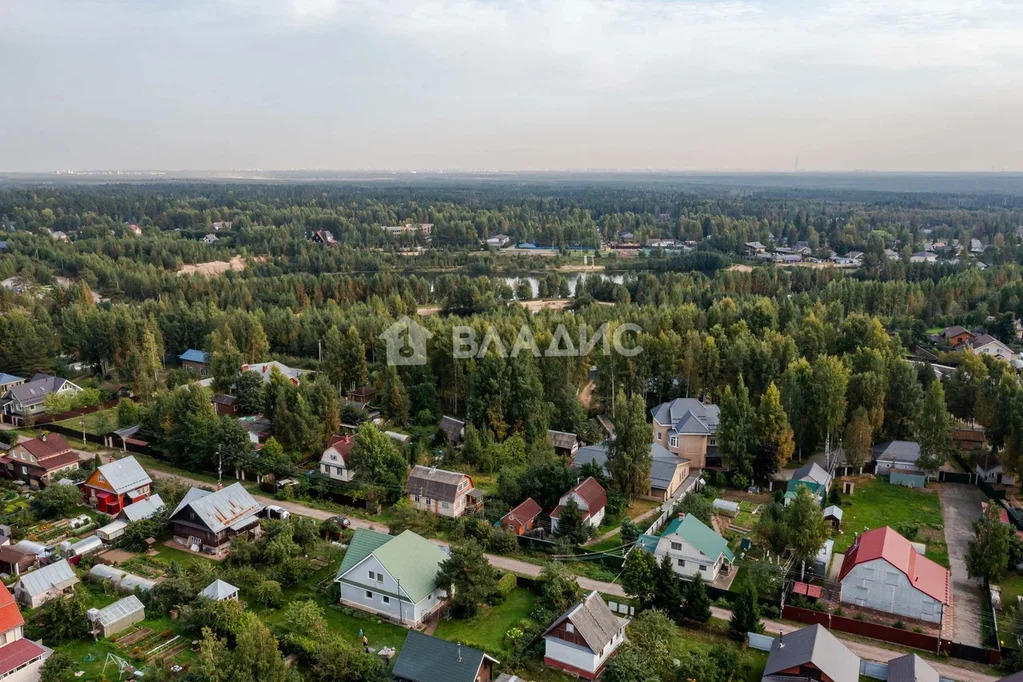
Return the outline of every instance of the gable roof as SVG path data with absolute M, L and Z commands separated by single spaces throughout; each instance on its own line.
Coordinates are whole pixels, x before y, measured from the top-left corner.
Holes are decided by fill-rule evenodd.
M 124 458 L 101 465 L 98 470 L 118 495 L 152 483 L 152 480 L 142 467 L 132 455 Z
M 584 480 L 563 496 L 563 498 L 573 493 L 579 496 L 586 504 L 587 509 L 582 517 L 588 518 L 598 512 L 606 506 L 607 500 L 606 492 L 596 479 L 591 476 Z M 550 516 L 554 518 L 559 518 L 562 505 L 559 503 L 558 507 L 551 512 Z
M 209 363 L 210 359 L 209 353 L 196 349 L 188 349 L 178 357 L 181 362 L 191 362 L 203 364 Z
M 872 447 L 872 454 L 875 461 L 881 460 L 902 462 L 907 463 L 914 463 L 919 459 L 920 449 L 919 443 L 911 441 L 890 441 L 883 443 L 877 444 Z
M 431 498 L 452 501 L 457 497 L 458 486 L 466 475 L 462 473 L 417 465 L 411 471 L 407 479 L 406 492 L 410 494 L 420 494 Z M 473 484 L 470 477 L 470 486 Z
M 939 334 L 946 339 L 964 334 L 968 334 L 973 337 L 973 334 L 963 327 L 958 325 L 943 329 Z
M 124 507 L 121 512 L 129 522 L 133 522 L 149 518 L 165 508 L 165 504 L 159 494 L 154 494 L 148 498 L 139 501 Z
M 974 349 L 980 348 L 990 344 L 997 344 L 1006 348 L 1009 348 L 1006 344 L 989 334 L 982 334 L 975 337 L 972 341 L 972 345 Z
M 825 674 L 835 682 L 859 682 L 860 659 L 825 628 L 820 625 L 813 625 L 775 638 L 770 651 L 764 673 L 764 680 L 784 679 L 771 676 L 807 664 L 811 664 Z
M 694 547 L 704 555 L 715 561 L 723 554 L 728 561 L 734 561 L 734 554 L 729 548 L 726 540 L 692 514 L 687 514 L 678 522 L 670 532 L 665 532 L 662 537 L 673 535 L 679 536 Z M 670 523 L 669 529 L 673 528 Z
M 350 542 L 336 577 L 340 577 L 381 546 L 392 539 L 391 535 L 364 528 L 357 528 Z
M 187 507 L 191 507 L 199 519 L 213 532 L 219 532 L 229 528 L 239 530 L 248 526 L 263 507 L 256 501 L 240 483 L 237 482 L 214 493 L 197 488 L 191 488 L 173 512 L 172 517 Z
M 412 630 L 408 634 L 395 663 L 392 673 L 395 678 L 412 682 L 474 682 L 485 658 L 497 664 L 497 661 L 478 649 L 441 639 Z
M 577 443 L 578 438 L 576 434 L 572 433 L 553 430 L 548 430 L 548 438 L 553 447 L 561 449 L 566 449 L 571 450 Z
M 672 427 L 677 433 L 685 435 L 709 435 L 716 432 L 719 420 L 719 407 L 712 404 L 705 404 L 699 400 L 692 398 L 679 398 L 661 404 L 651 410 L 652 418 L 659 424 Z
M 651 468 L 649 477 L 651 488 L 667 489 L 674 477 L 678 467 L 687 464 L 689 460 L 673 453 L 659 443 L 652 441 L 650 445 L 651 461 Z M 573 467 L 579 467 L 592 462 L 598 464 L 606 473 L 607 445 L 601 444 L 580 447 L 573 460 Z
M 60 435 L 52 433 L 18 443 L 11 447 L 12 452 L 15 448 L 22 448 L 35 458 L 36 462 L 29 462 L 14 458 L 14 453 L 8 453 L 5 457 L 24 465 L 50 471 L 62 468 L 72 464 L 77 464 L 79 460 L 78 455 Z
M 20 584 L 23 590 L 33 597 L 44 593 L 57 586 L 78 584 L 79 580 L 65 558 L 55 563 L 47 565 L 29 573 L 22 574 Z
M 462 438 L 462 431 L 465 426 L 465 422 L 449 416 L 444 415 L 439 425 L 439 429 L 446 435 L 449 441 L 456 441 Z
M 544 633 L 545 637 L 563 622 L 567 621 L 572 624 L 577 634 L 584 640 L 592 652 L 600 652 L 624 628 L 627 621 L 614 615 L 607 606 L 603 599 L 596 591 L 592 591 L 587 597 L 573 606 L 552 623 Z
M 21 377 L 3 372 L 0 372 L 0 387 L 11 383 L 23 381 L 25 380 Z
M 841 521 L 843 517 L 843 509 L 835 505 L 830 505 L 823 510 L 823 514 L 825 518 L 833 517 Z
M 6 586 L 0 583 L 0 633 L 4 633 L 14 628 L 24 624 L 24 620 L 17 603 L 12 595 Z
M 831 477 L 825 469 L 815 462 L 811 461 L 801 467 L 794 472 L 791 481 L 809 481 L 821 485 L 826 485 L 831 481 Z
M 888 682 L 939 682 L 939 675 L 928 663 L 915 654 L 908 654 L 888 661 L 887 676 Z
M 346 434 L 342 436 L 336 434 L 331 437 L 327 448 L 324 451 L 321 456 L 320 462 L 328 462 L 335 461 L 334 456 L 347 466 L 349 456 L 354 445 L 356 437 Z
M 238 593 L 238 588 L 225 581 L 217 578 L 199 593 L 204 596 L 214 601 L 219 601 L 230 598 Z
M 999 457 L 994 452 L 987 452 L 978 459 L 977 465 L 977 469 L 984 472 L 989 472 L 1002 466 Z
M 340 580 L 371 554 L 397 582 L 412 601 L 419 602 L 436 589 L 439 566 L 447 558 L 447 554 L 437 545 L 407 529 L 397 537 L 365 529 L 357 528 L 334 581 Z
M 917 552 L 910 542 L 888 526 L 863 533 L 859 536 L 846 554 L 839 577 L 840 582 L 845 579 L 851 570 L 860 564 L 879 559 L 883 559 L 907 576 L 912 586 L 944 604 L 950 604 L 950 574 L 948 570 Z
M 22 638 L 0 647 L 0 675 L 4 675 L 13 671 L 37 658 L 46 654 L 47 650 L 38 644 L 26 638 Z
M 7 390 L 10 396 L 24 406 L 32 406 L 42 403 L 48 394 L 58 391 L 67 383 L 79 388 L 71 382 L 63 378 L 39 373 L 30 380 L 21 384 L 12 386 Z
M 535 518 L 542 512 L 541 506 L 531 497 L 529 497 L 505 515 L 501 520 L 508 519 L 513 520 L 523 525 Z
M 298 385 L 301 377 L 310 373 L 310 370 L 295 368 L 290 367 L 278 361 L 268 361 L 270 362 L 246 364 L 242 365 L 242 371 L 249 371 L 254 372 L 260 375 L 265 383 L 270 383 L 274 367 L 286 378 L 290 380 L 293 384 Z

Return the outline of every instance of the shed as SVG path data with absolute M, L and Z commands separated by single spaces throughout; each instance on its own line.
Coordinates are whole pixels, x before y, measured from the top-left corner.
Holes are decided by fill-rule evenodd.
M 124 533 L 128 525 L 126 521 L 120 520 L 116 520 L 100 528 L 96 531 L 96 535 L 105 542 L 109 542 L 121 537 Z
M 91 608 L 87 614 L 93 633 L 106 637 L 116 634 L 145 619 L 144 604 L 134 595 L 130 595 L 111 604 L 101 609 Z
M 15 594 L 21 603 L 27 607 L 36 608 L 54 598 L 62 596 L 80 582 L 67 560 L 61 560 L 31 572 L 23 574 L 15 587 Z
M 713 501 L 712 506 L 715 511 L 730 516 L 737 516 L 740 510 L 740 504 L 737 502 L 718 498 Z
M 825 520 L 827 520 L 836 531 L 841 530 L 841 527 L 843 515 L 843 509 L 835 505 L 830 505 L 824 509 L 823 513 Z
M 220 579 L 217 579 L 200 592 L 200 595 L 212 600 L 213 601 L 237 600 L 239 589 L 229 583 Z

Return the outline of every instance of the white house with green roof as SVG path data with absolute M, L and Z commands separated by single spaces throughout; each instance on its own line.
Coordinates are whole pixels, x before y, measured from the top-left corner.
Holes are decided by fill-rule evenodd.
M 642 548 L 654 554 L 660 562 L 664 556 L 669 556 L 674 571 L 681 576 L 691 578 L 697 575 L 709 582 L 715 580 L 724 565 L 734 562 L 734 554 L 729 548 L 725 539 L 691 513 L 682 518 L 671 521 L 660 536 L 641 535 L 639 542 Z
M 407 530 L 396 537 L 366 529 L 357 528 L 334 581 L 339 584 L 341 604 L 381 616 L 411 627 L 419 627 L 425 619 L 445 603 L 449 586 L 439 585 L 436 578 L 441 564 L 448 556 L 440 547 L 416 534 Z

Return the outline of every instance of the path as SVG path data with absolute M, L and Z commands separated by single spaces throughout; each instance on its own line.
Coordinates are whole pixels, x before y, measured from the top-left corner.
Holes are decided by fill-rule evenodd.
M 952 612 L 955 641 L 974 646 L 982 646 L 981 620 L 984 609 L 981 591 L 983 583 L 969 577 L 965 562 L 969 542 L 974 536 L 973 523 L 981 514 L 981 504 L 986 498 L 976 486 L 953 484 L 937 484 L 944 522 L 944 532 L 948 550 L 952 584 Z
M 639 525 L 645 520 L 658 515 L 662 512 L 663 506 L 657 506 L 631 519 L 642 530 L 644 529 Z M 607 532 L 584 543 L 585 546 L 596 544 L 617 535 L 622 531 L 620 526 Z

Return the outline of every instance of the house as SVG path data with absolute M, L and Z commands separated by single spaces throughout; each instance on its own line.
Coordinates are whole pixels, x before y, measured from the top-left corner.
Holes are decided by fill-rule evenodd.
M 450 586 L 438 584 L 437 577 L 440 565 L 448 558 L 445 550 L 407 529 L 397 537 L 361 528 L 356 530 L 334 580 L 340 586 L 340 604 L 382 616 L 409 627 L 418 628 L 432 614 L 444 606 Z
M 486 242 L 487 245 L 497 248 L 502 248 L 508 244 L 511 240 L 509 236 L 504 234 L 499 234 L 494 236 L 487 239 Z
M 446 437 L 449 444 L 453 446 L 457 446 L 463 441 L 465 434 L 465 422 L 446 415 L 442 419 L 439 425 L 439 429 Z
M 243 364 L 241 368 L 244 371 L 249 371 L 258 373 L 263 379 L 264 383 L 270 383 L 272 374 L 274 369 L 280 372 L 291 384 L 296 386 L 300 385 L 302 377 L 310 373 L 310 370 L 293 368 L 276 361 L 261 363 Z
M 843 512 L 842 508 L 835 505 L 830 505 L 823 510 L 823 514 L 825 519 L 832 527 L 836 532 L 841 530 Z
M 814 680 L 829 682 L 857 682 L 860 678 L 860 659 L 823 626 L 817 624 L 774 638 L 761 682 L 808 682 Z
M 81 485 L 85 499 L 100 512 L 115 516 L 128 506 L 148 498 L 152 490 L 152 479 L 132 455 L 122 459 L 112 461 L 97 468 Z
M 900 657 L 889 660 L 887 664 L 887 679 L 891 682 L 939 682 L 940 676 L 926 661 L 915 654 L 907 654 Z
M 978 460 L 975 471 L 982 480 L 990 484 L 995 484 L 1014 485 L 1015 481 L 1015 474 L 1005 472 L 998 456 L 992 451 L 981 456 Z
M 37 554 L 17 546 L 8 544 L 0 547 L 0 572 L 16 576 L 32 568 L 37 562 Z
M 211 228 L 215 231 L 224 231 L 231 230 L 233 225 L 233 221 L 213 221 L 211 224 Z
M 462 644 L 441 639 L 415 631 L 410 631 L 395 662 L 392 672 L 392 678 L 398 682 L 489 682 L 493 677 L 493 667 L 500 662 L 481 651 Z
M 327 246 L 333 246 L 338 243 L 333 234 L 327 230 L 318 230 L 313 232 L 311 239 L 314 243 L 318 243 Z
M 0 585 L 0 679 L 12 682 L 32 682 L 39 679 L 42 666 L 52 651 L 24 637 L 24 620 L 17 603 L 6 586 Z
M 396 226 L 381 226 L 381 229 L 393 236 L 410 235 L 420 234 L 428 239 L 431 236 L 433 224 L 421 224 L 405 223 L 407 224 Z
M 210 354 L 198 349 L 188 349 L 179 356 L 179 360 L 181 368 L 203 378 L 207 378 L 208 366 L 210 362 Z
M 938 254 L 928 251 L 921 252 L 915 252 L 910 257 L 910 263 L 925 263 L 932 264 L 937 262 L 938 258 Z
M 471 477 L 463 473 L 416 465 L 410 473 L 406 485 L 407 497 L 415 508 L 428 511 L 437 516 L 455 518 L 478 511 L 482 506 L 482 492 L 476 489 Z
M 907 441 L 890 441 L 883 443 L 877 444 L 872 447 L 872 457 L 876 465 L 875 473 L 879 475 L 888 474 L 894 470 L 907 473 L 921 473 L 921 469 L 917 465 L 920 453 L 920 447 L 917 442 Z
M 759 254 L 765 253 L 766 247 L 758 241 L 753 241 L 744 243 L 745 251 L 745 256 L 748 258 L 755 258 Z
M 584 599 L 573 606 L 553 622 L 544 633 L 545 650 L 544 657 L 545 665 L 588 680 L 593 680 L 601 674 L 607 662 L 625 640 L 625 631 L 628 621 L 615 615 L 597 592 L 593 591 Z
M 13 386 L 19 385 L 25 383 L 25 378 L 2 372 L 0 372 L 0 394 L 4 393 Z
M 686 578 L 700 577 L 705 581 L 714 581 L 722 570 L 734 562 L 735 556 L 728 546 L 726 540 L 691 513 L 672 520 L 658 538 L 645 535 L 641 537 L 640 544 L 645 550 L 653 553 L 660 562 L 665 556 L 669 557 L 674 572 Z
M 862 533 L 846 553 L 839 576 L 841 586 L 840 601 L 901 616 L 934 623 L 941 623 L 945 606 L 950 604 L 950 574 L 948 570 L 923 556 L 909 541 L 889 527 L 884 527 Z
M 97 529 L 96 535 L 103 543 L 110 543 L 122 537 L 129 524 L 124 520 L 115 520 Z
M 55 563 L 49 564 L 33 571 L 23 574 L 14 587 L 14 595 L 22 605 L 31 608 L 37 608 L 43 604 L 55 598 L 63 596 L 69 592 L 80 582 L 67 560 L 63 559 Z
M 598 527 L 604 518 L 607 499 L 606 492 L 596 479 L 590 476 L 560 498 L 558 505 L 550 514 L 551 522 L 551 533 L 557 533 L 559 519 L 562 511 L 570 499 L 575 501 L 582 513 L 584 523 L 594 528 Z
M 1007 362 L 1013 358 L 1014 354 L 1011 348 L 989 334 L 980 334 L 972 340 L 972 344 L 973 352 L 979 355 L 988 355 L 1005 360 Z
M 864 252 L 856 251 L 850 251 L 844 256 L 857 265 L 861 264 L 864 256 Z
M 4 466 L 9 477 L 25 482 L 34 488 L 44 487 L 52 482 L 61 479 L 69 472 L 79 469 L 79 456 L 60 434 L 45 433 L 37 438 L 23 441 L 12 446 L 0 460 L 0 465 Z
M 52 393 L 59 394 L 76 395 L 83 391 L 80 387 L 68 380 L 60 377 L 37 373 L 31 380 L 13 385 L 4 392 L 0 401 L 6 414 L 28 417 L 37 415 L 45 412 L 46 408 L 44 403 L 46 396 Z
M 944 345 L 953 348 L 968 343 L 974 339 L 974 334 L 968 330 L 961 326 L 954 326 L 943 329 L 937 336 L 938 340 Z
M 331 438 L 319 461 L 320 473 L 334 480 L 345 482 L 351 482 L 354 477 L 354 472 L 349 466 L 348 462 L 356 437 L 348 434 L 343 436 L 335 434 Z
M 578 437 L 573 433 L 564 432 L 552 430 L 548 430 L 548 438 L 554 449 L 556 454 L 571 457 L 575 455 L 579 448 Z
M 105 638 L 123 631 L 145 619 L 145 610 L 143 604 L 136 595 L 129 595 L 101 609 L 91 608 L 87 613 L 91 633 Z
M 376 391 L 371 385 L 364 385 L 364 386 L 349 392 L 348 397 L 349 401 L 357 404 L 365 408 L 371 404 L 375 399 L 376 395 Z
M 159 494 L 153 494 L 146 498 L 125 506 L 116 517 L 116 519 L 132 523 L 141 520 L 150 518 L 163 511 L 166 507 L 164 502 Z
M 217 394 L 212 397 L 211 402 L 217 415 L 220 416 L 235 416 L 237 413 L 237 400 L 236 396 L 225 394 Z
M 500 522 L 503 527 L 511 529 L 518 535 L 522 535 L 533 529 L 537 518 L 541 514 L 542 509 L 538 503 L 530 497 L 509 512 L 501 518 Z
M 901 258 L 898 252 L 887 247 L 884 251 L 884 255 L 888 261 L 897 261 Z
M 689 460 L 681 458 L 656 442 L 650 444 L 651 460 L 651 467 L 649 479 L 649 489 L 639 497 L 656 501 L 666 501 L 674 496 L 676 492 L 689 476 L 690 468 Z M 580 447 L 573 461 L 573 466 L 579 468 L 589 463 L 596 463 L 607 473 L 606 463 L 608 454 L 608 445 L 597 445 Z
M 950 438 L 952 447 L 959 450 L 968 451 L 980 450 L 985 448 L 986 436 L 984 429 L 979 427 L 966 427 L 954 429 Z
M 235 420 L 247 431 L 250 442 L 258 446 L 268 438 L 272 432 L 272 422 L 267 418 L 261 415 L 243 416 Z
M 709 459 L 718 459 L 716 434 L 719 420 L 719 409 L 716 405 L 706 404 L 694 398 L 681 398 L 659 405 L 652 410 L 653 432 L 653 440 L 681 458 L 689 460 L 691 467 L 695 469 L 702 469 L 706 467 Z
M 222 556 L 229 551 L 232 538 L 241 532 L 259 537 L 260 529 L 258 516 L 263 507 L 248 492 L 241 484 L 237 482 L 227 487 L 214 492 L 192 487 L 172 513 L 169 519 L 175 541 L 192 551 Z
M 127 228 L 130 233 L 135 236 L 142 236 L 143 232 L 139 225 L 133 223 L 127 225 Z
M 204 235 L 201 239 L 201 241 L 208 245 L 216 244 L 215 243 L 220 240 L 216 234 L 211 233 Z
M 211 583 L 198 594 L 213 601 L 238 600 L 239 596 L 239 588 L 236 587 L 218 578 Z
M 787 484 L 785 499 L 786 504 L 795 499 L 800 487 L 806 487 L 820 500 L 826 496 L 832 481 L 830 473 L 814 461 L 810 461 L 792 473 L 792 477 Z

